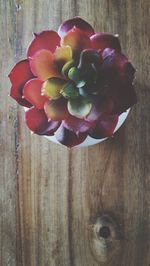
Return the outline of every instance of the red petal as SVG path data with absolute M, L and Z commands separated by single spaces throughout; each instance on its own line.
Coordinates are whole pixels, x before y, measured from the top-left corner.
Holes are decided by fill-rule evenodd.
M 97 123 L 96 127 L 92 130 L 91 131 L 89 135 L 93 138 L 98 139 L 104 138 L 107 137 L 111 137 L 113 134 L 117 124 L 118 120 L 118 115 L 115 115 L 111 116 L 106 116 L 100 119 L 99 120 Z
M 86 139 L 87 135 L 86 133 L 78 134 L 78 135 L 74 133 L 75 132 L 69 130 L 63 126 L 63 122 L 60 127 L 58 129 L 55 134 L 55 136 L 57 140 L 58 141 L 62 144 L 66 146 L 71 148 L 72 147 L 77 145 L 81 143 Z
M 36 35 L 34 39 L 29 46 L 27 53 L 27 56 L 30 57 L 31 57 L 37 52 L 44 49 L 47 50 L 51 51 L 53 53 L 55 51 L 56 47 L 60 45 L 60 38 L 56 31 L 44 31 Z
M 25 113 L 25 117 L 26 123 L 29 129 L 33 132 L 39 135 L 53 135 L 56 130 L 60 124 L 59 122 L 48 121 L 47 116 L 45 114 L 44 110 L 39 110 L 34 107 L 33 107 L 26 111 Z
M 45 131 L 46 126 L 47 128 L 48 120 L 46 116 L 44 111 L 43 110 L 39 110 L 34 107 L 33 107 L 31 108 L 27 111 L 25 113 L 25 117 L 26 123 L 30 130 L 33 131 L 33 132 L 41 135 L 43 131 Z
M 29 102 L 23 99 L 22 100 L 23 91 L 23 87 L 26 82 L 30 79 L 34 77 L 32 73 L 30 68 L 29 61 L 27 60 L 22 60 L 14 66 L 14 67 L 11 71 L 9 75 L 10 80 L 12 84 L 12 85 L 10 93 L 11 97 L 15 99 L 19 104 L 28 107 L 32 106 L 31 105 Z
M 67 119 L 68 120 L 65 120 L 63 124 L 65 128 L 66 128 L 72 131 L 78 135 L 80 133 L 84 133 L 89 131 L 89 128 L 90 130 L 93 126 L 93 123 L 89 123 L 89 122 L 82 119 L 80 119 L 76 117 L 70 115 Z
M 64 120 L 68 118 L 69 114 L 67 107 L 67 100 L 63 98 L 62 98 L 55 100 L 51 100 L 45 103 L 44 108 L 46 114 L 48 118 L 48 119 L 59 121 Z
M 96 50 L 108 48 L 112 48 L 118 51 L 119 53 L 121 50 L 121 48 L 119 40 L 117 36 L 107 33 L 96 33 L 95 35 L 91 36 L 91 38 L 92 48 L 96 49 Z
M 33 75 L 30 68 L 29 62 L 26 58 L 26 60 L 23 60 L 17 63 L 11 71 L 9 75 L 10 80 L 13 86 L 19 87 L 24 85 L 27 81 L 33 77 Z
M 84 32 L 79 29 L 75 27 L 74 28 L 67 32 L 67 34 L 63 37 L 62 41 L 62 45 L 67 45 L 71 46 L 71 47 L 74 52 L 78 52 L 79 53 L 83 50 L 89 48 L 91 48 L 91 43 L 90 39 Z
M 25 99 L 29 101 L 32 105 L 39 109 L 43 109 L 44 107 L 45 102 L 48 101 L 48 98 L 44 96 L 41 95 L 41 90 L 43 83 L 41 80 L 37 79 L 34 79 L 30 80 L 26 83 L 24 87 L 23 92 Z
M 41 50 L 35 54 L 34 55 L 34 56 L 30 58 L 30 63 L 31 69 L 35 76 L 36 76 L 40 79 L 44 81 L 48 79 L 49 78 L 54 77 L 58 77 L 61 75 L 58 72 L 54 63 L 54 56 L 50 51 L 46 50 Z
M 22 98 L 22 87 L 20 88 L 21 87 L 16 87 L 12 86 L 10 90 L 10 96 L 16 100 L 20 105 L 27 107 L 31 107 L 33 105 L 26 100 L 27 99 Z
M 90 36 L 94 34 L 94 30 L 90 24 L 81 18 L 79 17 L 74 17 L 73 19 L 69 19 L 69 20 L 63 22 L 60 26 L 58 30 L 58 34 L 62 37 L 64 37 L 68 31 L 72 29 L 74 26 L 78 28 L 83 31 L 84 31 L 85 34 L 90 37 Z

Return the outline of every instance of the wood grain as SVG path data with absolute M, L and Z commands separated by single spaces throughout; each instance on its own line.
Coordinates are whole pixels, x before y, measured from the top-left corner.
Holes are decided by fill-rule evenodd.
M 150 2 L 146 0 L 133 1 L 129 0 L 34 0 L 0 0 L 0 135 L 0 266 L 96 266 L 100 265 L 117 266 L 150 266 L 150 147 L 150 133 L 150 54 L 149 50 L 150 44 L 149 30 L 150 20 Z M 35 135 L 31 136 L 23 121 L 23 111 L 13 100 L 8 97 L 10 85 L 7 76 L 14 63 L 25 57 L 25 52 L 33 32 L 38 32 L 50 27 L 56 30 L 61 21 L 79 14 L 86 19 L 99 31 L 106 31 L 119 34 L 123 49 L 137 68 L 136 81 L 136 89 L 138 96 L 138 103 L 133 109 L 128 118 L 126 123 L 113 138 L 99 145 L 87 148 L 69 150 L 65 147 L 59 146 Z M 114 247 L 119 246 L 113 254 L 111 248 L 106 255 L 106 263 L 101 263 L 101 248 L 104 248 L 105 240 L 95 236 L 98 218 L 105 213 L 110 215 L 118 224 L 121 235 L 113 243 Z

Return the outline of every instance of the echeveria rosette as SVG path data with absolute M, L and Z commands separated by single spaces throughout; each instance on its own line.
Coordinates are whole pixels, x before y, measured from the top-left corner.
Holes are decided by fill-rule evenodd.
M 90 24 L 79 17 L 75 17 L 62 23 L 57 32 L 49 30 L 36 34 L 27 51 L 27 59 L 20 61 L 12 70 L 9 75 L 10 80 L 12 84 L 10 94 L 19 104 L 27 108 L 25 115 L 25 120 L 27 125 L 31 131 L 39 135 L 55 136 L 58 141 L 64 145 L 71 147 L 75 146 L 83 142 L 88 135 L 95 139 L 99 139 L 112 136 L 118 121 L 118 116 L 136 103 L 136 95 L 133 86 L 133 82 L 135 70 L 133 66 L 122 53 L 118 36 L 107 33 L 96 33 Z

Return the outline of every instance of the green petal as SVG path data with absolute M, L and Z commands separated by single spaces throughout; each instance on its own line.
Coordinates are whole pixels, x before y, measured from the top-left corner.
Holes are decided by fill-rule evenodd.
M 79 89 L 79 93 L 80 95 L 85 97 L 89 95 L 88 94 L 87 90 L 83 87 L 82 87 L 80 88 Z
M 69 70 L 68 75 L 69 79 L 70 79 L 75 82 L 77 87 L 83 87 L 86 83 L 86 82 L 83 78 L 81 74 L 81 71 L 75 67 L 73 67 Z
M 68 77 L 68 73 L 71 68 L 75 66 L 75 61 L 73 60 L 71 60 L 65 64 L 62 69 L 62 74 L 66 77 Z
M 50 99 L 57 99 L 61 97 L 60 91 L 61 91 L 63 87 L 66 82 L 65 80 L 58 78 L 55 77 L 51 78 L 45 81 L 42 88 L 42 94 L 43 94 L 49 98 Z
M 64 85 L 60 93 L 66 98 L 69 99 L 74 99 L 78 97 L 79 96 L 79 92 L 78 89 L 73 83 L 69 82 L 68 83 Z
M 87 116 L 90 112 L 92 108 L 92 104 L 88 99 L 84 97 L 81 97 L 73 100 L 69 100 L 68 103 L 68 110 L 70 114 L 74 116 L 79 118 L 83 118 Z

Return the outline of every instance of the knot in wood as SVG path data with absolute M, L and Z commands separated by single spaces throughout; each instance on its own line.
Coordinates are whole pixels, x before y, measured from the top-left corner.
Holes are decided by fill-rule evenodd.
M 97 260 L 101 262 L 107 262 L 115 256 L 116 258 L 117 253 L 119 254 L 121 249 L 122 243 L 121 231 L 119 226 L 115 220 L 110 216 L 106 214 L 104 214 L 96 219 L 96 221 L 93 227 L 93 244 L 92 249 Z

